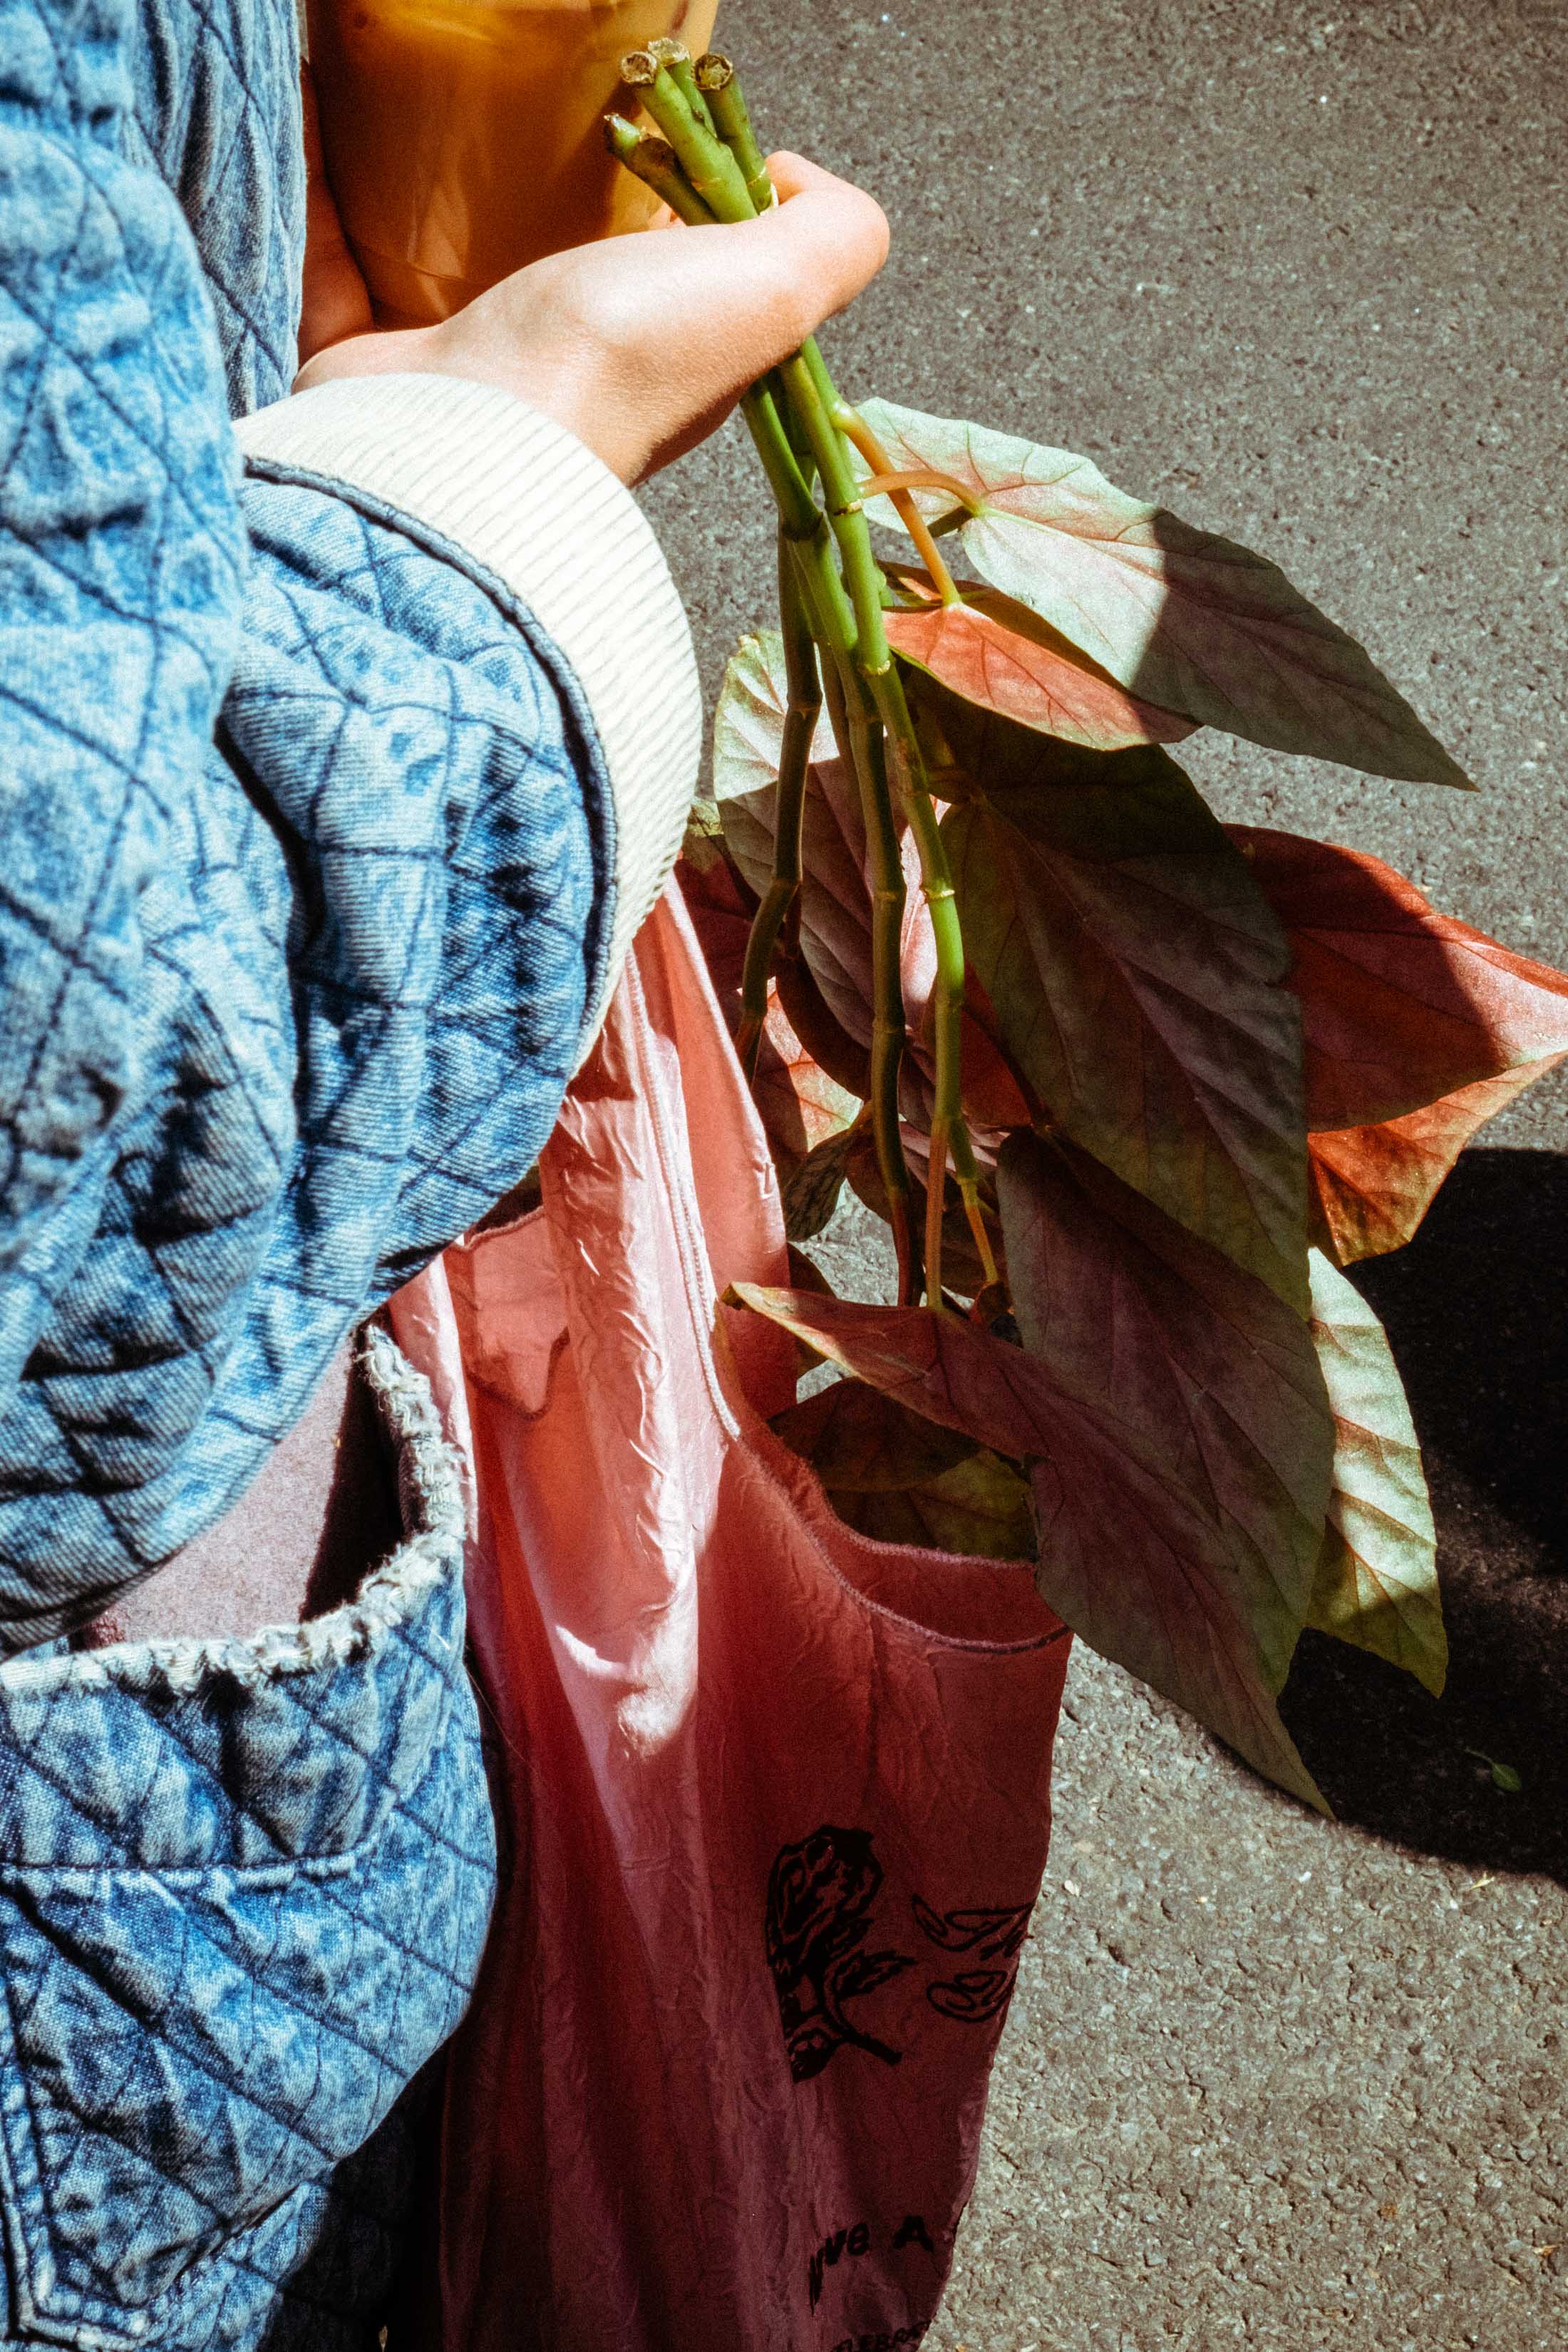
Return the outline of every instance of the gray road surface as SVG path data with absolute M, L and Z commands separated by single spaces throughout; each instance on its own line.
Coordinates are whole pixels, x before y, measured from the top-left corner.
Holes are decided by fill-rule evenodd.
M 1568 963 L 1564 399 L 1568 26 L 1563 0 L 1400 0 L 1312 8 L 1280 0 L 1019 0 L 978 7 L 723 1 L 721 36 L 743 63 L 763 130 L 873 186 L 895 224 L 894 262 L 830 343 L 845 387 L 999 425 L 1090 454 L 1114 481 L 1264 549 L 1366 643 L 1483 786 L 1478 797 L 1384 784 L 1200 736 L 1181 753 L 1225 816 L 1318 832 L 1386 855 L 1441 904 L 1526 950 Z M 1326 1827 L 1260 1786 L 1184 1717 L 1080 1653 L 1058 1744 L 1058 1833 L 994 2092 L 983 2169 L 935 2344 L 949 2352 L 1152 2352 L 1242 2344 L 1263 2352 L 1561 2352 L 1567 2346 L 1568 1568 L 1563 1488 L 1568 1366 L 1568 1081 L 1542 1087 L 1468 1156 L 1413 1248 L 1365 1273 L 1405 1370 L 1436 1493 L 1456 1668 L 1442 1703 L 1368 1661 L 1307 1636 L 1285 1705 L 1300 1744 L 1341 1814 Z M 710 683 L 739 630 L 765 617 L 770 534 L 749 456 L 730 434 L 653 487 L 648 499 L 691 604 Z M 864 1228 L 846 1218 L 830 1239 L 841 1272 L 876 1282 Z M 1470 1748 L 1515 1765 L 1524 1793 L 1502 1794 Z

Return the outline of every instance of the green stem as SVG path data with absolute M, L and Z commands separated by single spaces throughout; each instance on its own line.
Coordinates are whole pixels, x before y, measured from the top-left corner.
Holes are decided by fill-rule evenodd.
M 813 628 L 823 651 L 822 678 L 838 756 L 856 782 L 871 871 L 872 1037 L 868 1089 L 876 1150 L 896 1248 L 900 1304 L 914 1304 L 921 1291 L 920 1256 L 910 1217 L 910 1181 L 903 1153 L 899 1108 L 899 1079 L 906 1042 L 901 982 L 901 939 L 906 897 L 900 852 L 887 785 L 884 735 L 869 689 L 857 665 L 853 619 L 845 604 L 840 625 Z M 798 564 L 805 551 L 797 541 L 792 548 Z
M 899 1266 L 900 1305 L 915 1303 L 921 1288 L 920 1258 L 909 1215 L 910 1183 L 903 1152 L 899 1109 L 899 1080 L 906 1043 L 901 978 L 901 939 L 907 896 L 899 841 L 887 783 L 884 733 L 858 670 L 846 663 L 844 679 L 852 768 L 858 785 L 871 873 L 872 1023 L 870 1097 L 879 1166 L 889 1202 Z
M 755 211 L 742 169 L 727 146 L 695 114 L 670 70 L 648 50 L 633 51 L 620 60 L 623 81 L 637 89 L 641 104 L 675 152 L 689 181 L 717 219 L 732 224 L 755 218 Z
M 791 404 L 807 436 L 821 480 L 829 524 L 837 541 L 847 591 L 858 625 L 859 667 L 870 676 L 890 668 L 891 657 L 882 621 L 881 575 L 872 551 L 868 526 L 858 506 L 858 486 L 842 436 L 818 391 L 816 373 L 802 351 L 784 362 L 778 372 Z
M 857 626 L 833 553 L 834 539 L 826 518 L 814 499 L 815 463 L 807 438 L 775 369 L 765 382 L 774 399 L 782 427 L 812 499 L 813 527 L 811 532 L 793 532 L 806 595 L 806 619 L 819 646 L 853 656 L 857 643 Z M 824 664 L 830 681 L 835 676 L 833 662 Z M 847 761 L 847 738 L 840 738 L 841 753 Z
M 899 1122 L 899 1076 L 905 1042 L 900 951 L 906 893 L 886 769 L 889 740 L 921 848 L 923 881 L 933 916 L 957 937 L 952 887 L 938 839 L 939 871 L 926 870 L 935 824 L 918 743 L 882 624 L 883 576 L 876 562 L 837 414 L 845 407 L 811 339 L 741 404 L 779 508 L 782 531 L 799 578 L 805 621 L 828 659 L 830 700 L 841 750 L 848 752 L 861 803 L 871 876 L 873 1021 L 870 1102 L 879 1159 L 899 1256 L 900 1301 L 910 1303 L 920 1295 L 919 1251 L 908 1215 L 910 1187 Z M 622 59 L 622 71 L 672 149 L 676 164 L 712 217 L 734 223 L 756 216 L 744 175 L 730 148 L 707 131 L 665 66 L 645 50 Z M 939 1112 L 950 1093 L 958 1126 L 956 1025 L 950 1022 L 943 940 L 939 937 L 937 1086 Z M 826 525 L 792 442 L 810 449 L 825 493 Z M 636 171 L 637 152 L 626 144 L 624 128 L 611 130 L 611 146 Z M 767 898 L 784 918 L 788 874 L 777 874 Z M 929 1293 L 940 1304 L 940 1213 Z M 829 530 L 843 564 L 842 581 L 831 562 Z M 764 1004 L 771 938 L 760 966 Z M 958 1003 L 963 991 L 960 944 Z M 923 802 L 925 825 L 913 812 Z
M 963 950 L 951 870 L 931 802 L 921 749 L 884 631 L 881 597 L 884 582 L 858 501 L 858 487 L 835 413 L 843 406 L 816 346 L 785 362 L 780 372 L 793 408 L 810 438 L 857 622 L 858 667 L 882 722 L 892 768 L 920 853 L 923 891 L 932 921 L 938 964 L 934 1010 L 935 1094 L 925 1256 L 927 1295 L 932 1306 L 941 1306 L 942 1211 L 949 1139 L 963 1131 L 967 1150 L 961 1090 L 961 1028 L 964 980 Z
M 847 430 L 846 419 L 853 413 L 843 400 L 827 369 L 815 337 L 808 337 L 801 347 L 801 353 L 811 374 L 820 401 L 830 421 L 841 431 Z
M 979 1200 L 979 1173 L 966 1126 L 962 1120 L 951 1138 L 953 1165 L 968 1224 L 981 1259 L 984 1283 L 987 1288 L 999 1283 L 999 1274 Z
M 823 663 L 823 679 L 826 699 L 838 760 L 852 776 L 854 756 L 849 727 L 845 676 L 848 665 L 830 658 Z
M 795 423 L 775 373 L 744 394 L 739 404 L 775 500 L 784 530 L 798 545 L 807 596 L 813 628 L 820 642 L 840 644 L 852 652 L 856 638 L 854 619 L 831 554 L 831 534 L 800 462 L 789 428 Z M 690 226 L 712 225 L 715 216 L 688 182 L 668 141 L 640 131 L 626 120 L 613 113 L 605 118 L 605 142 L 612 153 Z
M 731 150 L 742 170 L 755 210 L 761 215 L 777 201 L 762 152 L 754 135 L 741 85 L 731 60 L 721 53 L 709 52 L 697 61 L 696 79 L 705 97 L 718 134 Z
M 775 499 L 783 530 L 793 539 L 806 542 L 826 530 L 825 519 L 791 446 L 781 410 L 770 384 L 765 382 L 752 387 L 741 399 L 740 407 Z
M 908 488 L 890 488 L 887 493 L 927 569 L 943 605 L 952 608 L 963 601 L 950 570 L 924 517 Z M 858 412 L 841 401 L 834 418 L 871 468 L 873 478 L 889 477 L 894 472 L 884 448 Z M 868 485 L 860 484 L 861 498 L 869 495 Z
M 667 141 L 646 134 L 619 114 L 611 113 L 603 118 L 605 143 L 610 152 L 623 165 L 652 189 L 688 226 L 714 226 L 716 215 L 696 193 L 682 172 L 674 150 Z
M 778 547 L 778 580 L 788 688 L 788 696 L 780 761 L 773 875 L 748 936 L 742 985 L 742 1018 L 735 1043 L 749 1081 L 753 1077 L 763 1025 L 766 1016 L 768 979 L 780 929 L 798 897 L 802 880 L 802 827 L 811 747 L 821 709 L 822 694 L 816 649 L 791 541 L 781 527 Z
M 906 897 L 900 847 L 887 786 L 883 732 L 872 699 L 854 660 L 853 646 L 823 641 L 822 679 L 838 757 L 857 783 L 872 878 L 871 899 L 873 1022 L 868 1088 L 875 1146 L 897 1252 L 900 1304 L 915 1304 L 920 1291 L 920 1264 L 909 1213 L 911 1186 L 903 1153 L 899 1108 L 899 1078 L 906 1041 L 902 997 L 900 948 Z
M 919 852 L 922 889 L 931 922 L 937 961 L 933 1007 L 934 1089 L 928 1202 L 926 1265 L 928 1299 L 933 1307 L 941 1307 L 942 1220 L 948 1149 L 951 1142 L 967 1214 L 975 1171 L 962 1102 L 962 1018 L 965 982 L 965 955 L 950 862 L 931 795 L 921 750 L 898 671 L 890 666 L 872 681 L 885 725 L 893 769 Z
M 689 51 L 678 38 L 661 37 L 649 42 L 647 53 L 659 65 L 667 68 L 696 120 L 711 133 L 718 136 L 718 127 L 700 84 Z
M 775 373 L 743 395 L 739 404 L 775 500 L 784 530 L 798 543 L 811 613 L 823 616 L 812 625 L 819 641 L 837 643 L 853 651 L 856 635 L 853 616 L 831 555 L 831 534 L 801 465 L 788 428 L 795 424 Z M 642 132 L 618 114 L 605 117 L 605 143 L 618 161 L 658 194 L 689 226 L 711 225 L 715 217 L 687 180 L 668 141 Z

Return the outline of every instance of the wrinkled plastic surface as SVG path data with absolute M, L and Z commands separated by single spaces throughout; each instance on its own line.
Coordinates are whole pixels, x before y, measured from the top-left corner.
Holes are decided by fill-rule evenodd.
M 837 1521 L 813 1476 L 763 1423 L 795 1394 L 791 1346 L 773 1327 L 716 1304 L 729 1280 L 787 1281 L 775 1177 L 683 908 L 671 891 L 642 930 L 598 1048 L 574 1084 L 542 1162 L 542 1210 L 452 1249 L 394 1304 L 398 1339 L 432 1379 L 471 1465 L 477 1507 L 469 1622 L 500 1760 L 503 1884 L 474 2007 L 452 2048 L 442 2149 L 438 2312 L 422 2340 L 441 2352 L 841 2352 L 918 2343 L 931 2322 L 973 2178 L 988 2074 L 1047 1851 L 1049 1759 L 1068 1640 L 1020 1568 L 873 1543 Z
M 658 200 L 607 153 L 601 121 L 609 108 L 636 108 L 618 71 L 623 54 L 677 33 L 699 56 L 712 35 L 715 0 L 309 0 L 310 47 L 330 183 L 346 236 L 384 327 L 411 327 L 445 320 L 505 276 L 545 256 L 613 234 L 647 227 Z

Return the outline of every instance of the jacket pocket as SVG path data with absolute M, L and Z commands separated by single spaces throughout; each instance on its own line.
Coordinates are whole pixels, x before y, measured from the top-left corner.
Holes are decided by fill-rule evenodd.
M 119 2351 L 206 2341 L 196 2316 L 248 2262 L 284 2263 L 294 2235 L 269 2218 L 361 2147 L 463 2012 L 477 1969 L 494 1885 L 494 1838 L 472 1696 L 464 1673 L 459 1499 L 437 1451 L 414 1475 L 416 1530 L 349 1609 L 248 1643 L 139 1644 L 0 1667 L 0 2139 L 10 2313 L 0 2312 L 0 2336 Z

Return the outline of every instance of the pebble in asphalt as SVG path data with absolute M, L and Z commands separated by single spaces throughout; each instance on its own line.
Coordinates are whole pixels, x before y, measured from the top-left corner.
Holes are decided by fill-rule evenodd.
M 1316 833 L 1385 855 L 1439 903 L 1521 950 L 1568 964 L 1564 403 L 1568 22 L 1562 1 L 997 0 L 982 9 L 723 1 L 720 37 L 740 58 L 763 130 L 871 185 L 894 222 L 893 263 L 829 341 L 842 383 L 1084 451 L 1120 484 L 1260 548 L 1364 642 L 1478 780 L 1478 796 L 1391 785 L 1200 735 L 1180 753 L 1225 817 Z M 1567 2344 L 1568 1564 L 1563 1467 L 1568 1413 L 1568 1084 L 1560 1074 L 1485 1134 L 1407 1252 L 1363 1270 L 1406 1374 L 1434 1489 L 1455 1664 L 1443 1701 L 1342 1648 L 1306 1637 L 1284 1702 L 1294 1733 L 1340 1815 L 1327 1827 L 1263 1787 L 1181 1715 L 1080 1650 L 1058 1741 L 1057 1837 L 994 2087 L 980 2179 L 932 2345 L 949 2352 L 1163 2352 L 1237 2344 L 1266 2352 L 1560 2352 Z M 710 688 L 735 635 L 767 617 L 771 532 L 749 455 L 731 430 L 649 487 L 647 501 L 688 599 Z M 847 1211 L 821 1246 L 840 1286 L 874 1294 L 886 1274 L 870 1221 Z M 1516 1768 L 1523 1790 L 1501 1791 L 1474 1748 Z

